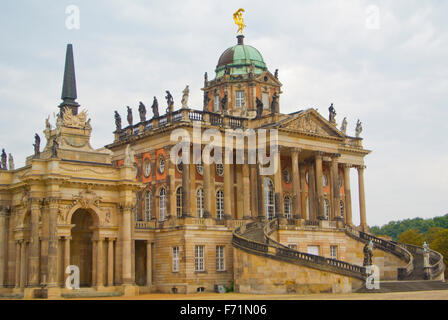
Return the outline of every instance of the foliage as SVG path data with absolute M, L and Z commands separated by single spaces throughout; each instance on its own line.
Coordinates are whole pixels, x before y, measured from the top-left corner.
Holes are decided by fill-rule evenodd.
M 405 231 L 399 235 L 399 239 L 397 240 L 401 243 L 404 243 L 418 246 L 422 246 L 425 238 L 424 235 L 419 233 L 418 230 L 412 229 Z
M 429 242 L 430 249 L 431 249 L 438 252 L 443 255 L 445 265 L 448 266 L 448 229 L 442 229 L 441 231 L 437 232 L 433 239 L 433 240 L 430 244 Z M 445 273 L 445 279 L 448 275 L 448 271 L 446 268 Z
M 387 235 L 391 237 L 394 241 L 398 241 L 398 236 L 405 231 L 412 229 L 414 229 L 423 234 L 426 234 L 429 229 L 436 227 L 448 229 L 448 213 L 446 215 L 429 219 L 416 218 L 412 219 L 407 219 L 400 221 L 392 221 L 387 224 L 380 227 L 376 226 L 370 228 L 371 232 L 376 235 Z
M 228 288 L 226 285 L 226 293 L 233 292 L 234 292 L 234 282 L 233 280 Z

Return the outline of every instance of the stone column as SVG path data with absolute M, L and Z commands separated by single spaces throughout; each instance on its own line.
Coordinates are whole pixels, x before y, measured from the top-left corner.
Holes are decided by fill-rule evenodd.
M 305 165 L 302 163 L 299 168 L 300 176 L 300 182 L 301 186 L 300 191 L 300 196 L 301 214 L 301 218 L 306 220 L 307 218 L 307 203 L 305 191 L 306 178 L 305 175 L 306 175 L 305 170 Z
M 132 204 L 130 203 L 125 205 L 123 209 L 122 235 L 122 272 L 123 284 L 128 285 L 133 285 L 132 272 L 132 266 L 131 259 L 132 255 L 131 232 L 131 220 Z
M 65 275 L 66 270 L 69 265 L 70 267 L 70 245 L 71 237 L 65 237 L 64 240 L 64 268 L 61 272 Z
M 359 193 L 359 197 L 360 217 L 360 223 L 361 227 L 365 232 L 367 228 L 366 213 L 365 195 L 364 184 L 364 172 L 365 166 L 359 166 L 357 167 L 358 173 L 358 177 Z
M 338 160 L 340 156 L 341 155 L 337 154 L 331 156 L 331 169 L 330 171 L 331 175 L 332 205 L 333 219 L 337 220 L 341 220 L 342 219 L 340 211 L 340 194 L 339 177 L 338 164 Z
M 98 252 L 97 247 L 98 240 L 93 240 L 92 238 L 92 274 L 92 286 L 96 286 L 97 284 L 97 264 L 98 266 L 97 254 Z
M 15 286 L 16 288 L 20 288 L 20 274 L 21 268 L 20 264 L 21 260 L 21 245 L 23 240 L 18 240 L 17 242 L 16 240 L 16 245 L 15 264 Z
M 49 223 L 48 246 L 48 282 L 47 287 L 57 287 L 58 285 L 57 273 L 58 269 L 58 247 L 57 224 L 57 218 L 59 207 L 59 199 L 53 198 L 50 199 L 49 218 Z
M 293 188 L 292 207 L 293 205 L 292 212 L 294 219 L 300 219 L 302 216 L 302 211 L 300 206 L 301 200 L 301 194 L 299 168 L 299 159 L 298 161 L 300 149 L 296 148 L 291 149 L 292 171 L 292 180 Z
M 316 152 L 315 157 L 315 165 L 316 175 L 315 180 L 316 184 L 317 202 L 317 217 L 320 221 L 325 219 L 324 206 L 323 185 L 322 174 L 323 176 L 322 169 L 322 164 L 323 152 Z
M 26 241 L 23 240 L 21 243 L 20 254 L 20 288 L 24 288 L 26 284 Z
M 30 243 L 29 266 L 29 287 L 37 287 L 39 284 L 39 230 L 39 219 L 41 207 L 41 199 L 31 199 L 31 220 Z
M 281 158 L 280 151 L 279 149 L 276 157 L 277 165 L 277 169 L 274 175 L 274 181 L 275 203 L 275 216 L 278 217 L 283 218 L 284 216 L 284 202 L 282 188 L 282 173 Z
M 210 174 L 211 176 L 210 164 L 208 164 L 204 162 L 203 165 L 203 173 L 204 193 L 204 218 L 208 218 L 211 217 L 211 201 L 212 197 L 211 192 L 211 179 Z
M 104 240 L 100 238 L 98 241 L 97 246 L 97 287 L 101 287 L 104 286 L 104 261 L 103 246 Z
M 225 217 L 231 219 L 233 218 L 232 207 L 232 190 L 233 180 L 231 174 L 230 165 L 229 163 L 225 163 L 223 164 L 224 170 L 224 211 Z
M 250 188 L 249 169 L 249 165 L 247 164 L 243 164 L 242 167 L 243 197 L 243 219 L 248 219 L 251 217 L 250 206 Z
M 149 241 L 146 242 L 147 250 L 147 254 L 146 273 L 146 284 L 147 286 L 151 286 L 152 284 L 152 243 Z
M 316 191 L 316 183 L 315 174 L 314 161 L 310 161 L 308 164 L 308 192 L 309 212 L 309 216 L 310 220 L 315 221 L 317 220 L 318 216 L 318 209 Z
M 182 166 L 182 217 L 186 217 L 191 216 L 191 201 L 190 203 L 191 197 L 190 172 L 190 163 L 187 164 L 183 163 Z M 189 158 L 189 162 L 192 162 L 191 161 Z M 189 145 L 188 143 L 188 147 L 189 149 Z M 188 157 L 190 158 L 190 155 Z
M 112 238 L 108 238 L 107 244 L 108 242 L 107 268 L 108 266 L 107 275 L 107 286 L 113 286 L 114 284 L 114 239 Z
M 5 207 L 0 206 L 0 288 L 4 287 L 6 285 L 5 276 L 5 272 L 7 257 L 7 242 L 8 236 L 7 238 L 6 216 L 7 212 Z
M 252 217 L 254 218 L 258 217 L 259 214 L 258 209 L 258 191 L 257 180 L 258 182 L 257 175 L 257 165 L 255 164 L 251 164 L 250 167 L 250 191 L 251 205 L 251 209 Z M 233 185 L 233 181 L 232 179 L 232 183 Z
M 343 169 L 344 167 L 344 183 L 345 203 L 345 223 L 349 225 L 353 225 L 352 216 L 352 208 L 351 197 L 350 176 L 350 171 L 351 165 L 347 164 L 344 164 Z

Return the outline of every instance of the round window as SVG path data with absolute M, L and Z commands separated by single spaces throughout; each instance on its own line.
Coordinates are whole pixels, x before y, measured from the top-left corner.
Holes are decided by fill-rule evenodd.
M 201 164 L 197 164 L 196 166 L 197 172 L 201 175 L 203 175 L 203 167 L 202 162 Z
M 159 173 L 164 173 L 165 169 L 165 159 L 162 157 L 160 157 L 159 160 Z
M 149 160 L 150 159 L 146 159 L 144 162 L 144 175 L 147 179 L 150 176 L 151 172 L 151 164 Z
M 289 170 L 285 169 L 283 172 L 283 176 L 284 180 L 286 183 L 290 183 L 290 177 L 291 179 L 290 175 Z
M 216 169 L 217 173 L 219 176 L 223 176 L 224 172 L 223 164 L 216 164 Z

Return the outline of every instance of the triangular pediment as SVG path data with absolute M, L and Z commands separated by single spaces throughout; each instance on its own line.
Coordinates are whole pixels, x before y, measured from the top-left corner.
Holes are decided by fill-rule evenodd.
M 255 80 L 259 82 L 260 84 L 264 84 L 272 86 L 282 86 L 281 82 L 269 71 L 266 71 L 255 77 Z
M 344 135 L 332 124 L 320 115 L 315 109 L 309 109 L 292 116 L 281 124 L 279 128 L 291 129 L 310 134 L 314 134 L 326 136 L 339 137 L 344 137 Z

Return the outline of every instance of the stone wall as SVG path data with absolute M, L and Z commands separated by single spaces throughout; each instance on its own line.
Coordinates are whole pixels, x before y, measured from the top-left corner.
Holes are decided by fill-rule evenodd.
M 349 277 L 302 266 L 248 253 L 242 250 L 234 248 L 235 291 L 240 293 L 263 294 L 281 294 L 294 293 L 301 294 L 324 293 L 350 293 L 354 289 L 362 285 L 361 281 Z

